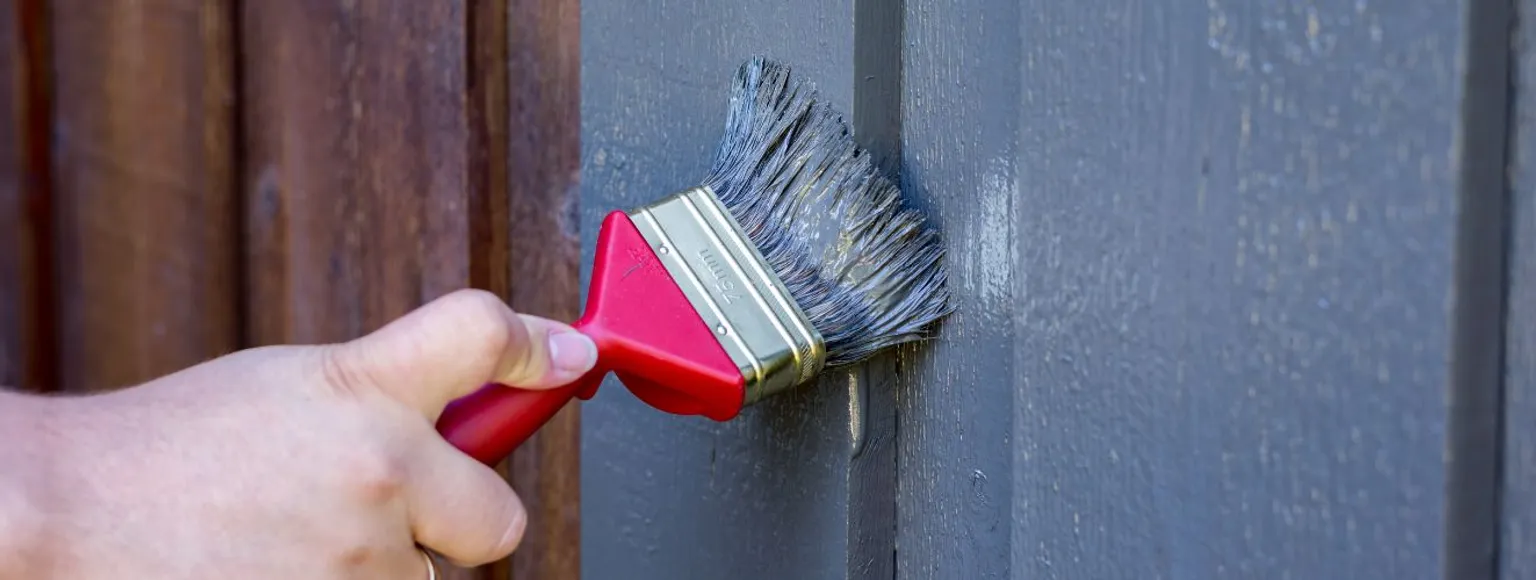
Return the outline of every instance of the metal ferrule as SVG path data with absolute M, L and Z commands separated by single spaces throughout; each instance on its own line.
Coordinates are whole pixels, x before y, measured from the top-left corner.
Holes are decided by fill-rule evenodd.
M 745 406 L 767 396 L 807 382 L 821 371 L 826 359 L 825 341 L 749 238 L 709 187 L 699 187 L 679 192 L 654 203 L 626 212 L 642 235 L 745 378 Z

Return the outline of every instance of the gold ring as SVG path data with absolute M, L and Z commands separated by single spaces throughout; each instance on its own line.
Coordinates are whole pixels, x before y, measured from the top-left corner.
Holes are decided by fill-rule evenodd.
M 423 557 L 426 562 L 428 571 L 428 580 L 438 580 L 438 573 L 435 561 L 430 552 L 423 548 L 418 548 Z

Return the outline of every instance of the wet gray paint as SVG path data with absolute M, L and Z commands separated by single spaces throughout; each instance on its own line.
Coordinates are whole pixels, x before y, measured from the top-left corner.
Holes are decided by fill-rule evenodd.
M 1021 10 L 1015 0 L 982 2 L 908 2 L 904 62 L 903 136 L 903 188 L 915 199 L 924 200 L 947 239 L 950 278 L 958 312 L 946 321 L 940 340 L 920 349 L 904 349 L 902 378 L 898 391 L 897 578 L 966 580 L 1009 578 L 1012 512 L 1011 468 L 1016 450 L 1009 414 L 1019 385 L 1020 340 L 1014 323 L 1024 311 L 1013 290 L 1019 275 L 1017 250 L 1024 234 L 1016 211 L 1025 200 L 1018 192 L 1019 63 Z
M 853 393 L 895 394 L 894 409 L 862 417 L 870 435 L 860 455 L 849 455 L 849 375 L 774 401 L 729 424 L 660 415 L 611 382 L 583 415 L 583 568 L 588 578 L 1479 578 L 1491 576 L 1495 437 L 1498 291 L 1491 308 L 1469 304 L 1501 271 L 1469 259 L 1499 253 L 1468 228 L 1498 225 L 1483 192 L 1501 189 L 1486 162 L 1502 153 L 1492 115 L 1497 80 L 1470 74 L 1463 62 L 1494 62 L 1464 30 L 1500 22 L 1460 0 L 1397 3 L 1357 0 L 1285 3 L 1001 0 L 906 2 L 900 30 L 900 79 L 860 74 L 892 68 L 854 47 L 856 3 L 593 1 L 583 3 L 583 180 L 581 222 L 588 254 L 602 215 L 689 186 L 703 174 L 720 130 L 730 73 L 758 51 L 793 63 L 849 110 L 880 153 L 899 154 L 902 185 L 945 228 L 959 310 L 934 344 L 907 348 L 855 373 Z M 1512 325 L 1504 571 L 1521 578 L 1532 571 L 1530 485 L 1536 437 L 1530 435 L 1530 337 Z M 1530 319 L 1529 272 L 1516 265 L 1510 320 Z M 1517 186 L 1518 235 L 1530 247 L 1536 219 Z M 899 92 L 899 110 L 881 109 L 873 85 Z
M 898 572 L 899 578 L 1432 578 L 1444 563 L 1448 367 L 1458 184 L 1452 162 L 1460 110 L 1461 2 L 1209 2 L 978 0 L 908 4 L 904 126 L 908 190 L 931 200 L 949 238 L 961 311 L 900 393 Z

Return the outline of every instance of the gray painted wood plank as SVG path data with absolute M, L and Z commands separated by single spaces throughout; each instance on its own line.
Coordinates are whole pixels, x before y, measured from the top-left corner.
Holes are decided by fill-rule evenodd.
M 1451 154 L 1457 189 L 1454 283 L 1448 397 L 1448 432 L 1446 444 L 1445 522 L 1443 528 L 1443 577 L 1459 579 L 1499 578 L 1500 488 L 1504 364 L 1509 210 L 1508 142 L 1513 131 L 1510 124 L 1512 2 L 1468 2 L 1463 7 L 1456 70 L 1460 91 L 1457 134 Z
M 892 580 L 896 574 L 895 540 L 897 531 L 896 486 L 898 464 L 896 442 L 898 421 L 896 389 L 899 383 L 899 353 L 887 351 L 864 364 L 851 378 L 849 385 L 850 432 L 853 438 L 848 470 L 848 541 L 845 578 Z M 899 180 L 902 97 L 902 56 L 904 0 L 854 0 L 854 102 L 851 118 L 855 137 L 887 177 Z
M 1506 372 L 1504 388 L 1503 509 L 1500 562 L 1502 579 L 1513 580 L 1536 578 L 1536 25 L 1531 24 L 1536 15 L 1536 0 L 1516 1 L 1517 23 L 1514 33 L 1514 96 L 1509 163 L 1512 241 L 1509 245 L 1509 279 L 1507 325 Z
M 591 578 L 840 578 L 849 567 L 849 511 L 850 477 L 862 473 L 850 464 L 849 376 L 833 374 L 816 386 L 769 400 L 729 423 L 666 415 L 644 406 L 612 379 L 582 410 L 582 575 Z M 581 207 L 584 284 L 589 278 L 592 247 L 600 220 L 610 211 L 640 205 L 700 181 L 723 129 L 728 86 L 738 65 L 757 53 L 787 61 L 814 81 L 831 102 L 850 113 L 853 105 L 853 4 L 589 0 L 582 3 L 582 97 L 583 145 Z
M 1449 366 L 1459 182 L 1452 161 L 1461 104 L 1462 1 L 1402 5 L 1350 0 L 1286 3 L 973 0 L 908 4 L 903 151 L 908 190 L 931 201 L 947 235 L 960 310 L 934 349 L 911 357 L 916 368 L 901 390 L 898 578 L 1432 578 L 1443 568 Z
M 1022 199 L 1015 193 L 1018 161 L 1020 9 L 1013 0 L 963 2 L 908 2 L 905 29 L 902 185 L 909 198 L 926 207 L 946 238 L 951 285 L 958 312 L 945 322 L 938 341 L 902 350 L 903 373 L 899 388 L 897 578 L 979 580 L 1009 578 L 1012 435 L 1010 424 L 1019 344 L 1013 324 L 1019 304 L 1014 293 L 1017 242 L 1022 238 L 1016 213 Z

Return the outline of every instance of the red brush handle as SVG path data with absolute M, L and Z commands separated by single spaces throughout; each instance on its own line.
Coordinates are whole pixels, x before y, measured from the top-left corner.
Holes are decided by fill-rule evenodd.
M 510 454 L 548 421 L 576 396 L 577 388 L 572 386 L 548 390 L 522 390 L 493 384 L 455 402 L 439 421 L 439 432 L 455 447 L 485 464 L 493 465 Z
M 593 340 L 599 352 L 595 368 L 572 384 L 548 390 L 525 390 L 492 384 L 449 404 L 437 422 L 437 429 L 451 444 L 485 464 L 495 464 L 510 454 L 574 398 L 591 399 L 605 375 L 612 371 L 633 394 L 654 408 L 678 415 L 703 415 L 722 422 L 738 414 L 745 394 L 743 376 L 624 212 L 612 212 L 604 222 L 599 234 L 585 314 L 572 326 Z

